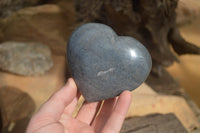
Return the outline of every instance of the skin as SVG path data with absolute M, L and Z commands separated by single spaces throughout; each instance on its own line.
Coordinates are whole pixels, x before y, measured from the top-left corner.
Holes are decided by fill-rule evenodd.
M 96 102 L 90 103 L 84 102 L 76 117 L 72 117 L 72 114 L 77 104 L 80 95 L 77 90 L 76 84 L 72 78 L 70 78 L 64 87 L 59 90 L 50 97 L 48 101 L 46 101 L 35 115 L 31 119 L 27 128 L 27 133 L 119 133 L 127 112 L 130 105 L 132 96 L 130 91 L 125 91 L 121 93 L 119 97 L 116 97 L 111 99 L 105 100 L 98 115 L 96 115 L 100 108 L 101 102 Z

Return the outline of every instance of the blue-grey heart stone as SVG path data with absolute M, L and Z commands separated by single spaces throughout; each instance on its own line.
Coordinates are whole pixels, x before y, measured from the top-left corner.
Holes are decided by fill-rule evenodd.
M 150 55 L 146 48 L 138 41 L 132 37 L 124 36 L 119 36 L 114 32 L 112 28 L 103 24 L 93 23 L 89 23 L 81 26 L 74 31 L 71 36 L 68 43 L 67 50 L 67 56 L 69 68 L 72 75 L 80 91 L 86 100 L 87 102 L 91 102 L 98 101 L 115 97 L 125 90 L 133 90 L 143 83 L 147 77 L 151 69 L 152 64 Z

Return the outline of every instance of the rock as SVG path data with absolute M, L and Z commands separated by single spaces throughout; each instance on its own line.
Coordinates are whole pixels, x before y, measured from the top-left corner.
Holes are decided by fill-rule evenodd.
M 51 52 L 48 46 L 39 43 L 35 43 L 15 42 L 5 42 L 0 45 L 0 69 L 16 74 L 27 76 L 35 75 L 39 75 L 43 74 L 49 70 L 53 65 L 53 62 L 51 56 Z
M 36 111 L 41 107 L 44 102 L 48 100 L 51 95 L 56 91 L 64 86 L 66 82 L 66 76 L 65 72 L 66 68 L 66 57 L 62 56 L 52 55 L 53 62 L 54 64 L 52 68 L 44 75 L 38 76 L 29 76 L 31 77 L 16 75 L 17 74 L 12 74 L 2 71 L 0 71 L 0 88 L 6 86 L 11 86 L 17 88 L 18 88 L 22 91 L 25 92 L 31 96 L 34 101 L 36 105 Z
M 186 24 L 193 21 L 195 19 L 200 16 L 200 2 L 199 2 L 196 0 L 179 0 L 178 6 L 176 10 L 177 14 L 177 21 L 176 19 L 177 24 L 181 25 Z
M 175 115 L 170 113 L 171 114 L 164 114 L 166 115 L 160 114 L 152 114 L 145 116 L 135 117 L 128 119 L 126 119 L 123 125 L 122 129 L 120 133 L 187 133 L 187 131 L 183 126 L 180 121 L 179 121 Z
M 125 90 L 132 90 L 136 88 L 144 82 L 148 75 L 151 69 L 151 59 L 150 55 L 144 46 L 139 42 L 132 37 L 124 36 L 118 36 L 110 27 L 103 24 L 93 23 L 89 23 L 79 27 L 78 29 L 74 31 L 69 40 L 67 50 L 67 57 L 69 66 L 72 76 L 85 99 L 89 102 L 102 100 L 114 97 L 118 95 Z
M 66 49 L 67 41 L 73 29 L 72 25 L 74 24 L 75 20 L 75 13 L 74 8 L 70 8 L 66 9 L 61 8 L 57 5 L 51 4 L 47 4 L 45 5 L 25 8 L 20 10 L 8 17 L 0 20 L 0 30 L 3 34 L 2 38 L 0 38 L 0 41 L 8 41 L 13 40 L 22 42 L 26 41 L 30 42 L 40 42 L 47 45 L 51 48 L 53 54 L 61 55 L 65 55 L 66 53 Z M 73 6 L 73 4 L 69 2 L 67 2 L 68 6 Z

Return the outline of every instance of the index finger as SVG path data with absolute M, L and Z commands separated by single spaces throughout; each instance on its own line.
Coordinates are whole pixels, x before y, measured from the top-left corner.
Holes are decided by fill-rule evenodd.
M 120 132 L 121 127 L 125 118 L 127 112 L 129 108 L 131 101 L 132 95 L 130 91 L 125 91 L 121 93 L 115 106 L 110 116 L 105 124 L 104 128 L 102 130 L 103 133 L 111 132 L 116 133 Z

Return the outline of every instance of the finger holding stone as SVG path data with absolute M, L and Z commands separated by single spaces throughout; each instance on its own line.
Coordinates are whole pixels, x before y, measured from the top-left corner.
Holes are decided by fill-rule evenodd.
M 112 132 L 116 133 L 120 131 L 122 125 L 125 118 L 127 112 L 129 108 L 131 101 L 132 95 L 130 91 L 125 91 L 121 93 L 115 107 L 114 108 L 110 116 L 106 122 L 104 128 L 102 129 L 102 133 Z
M 65 109 L 63 113 L 63 114 L 68 115 L 72 115 L 72 113 L 73 113 L 76 106 L 78 102 L 81 95 L 79 91 L 78 91 L 76 96 L 73 100 Z
M 112 112 L 118 98 L 116 96 L 115 98 L 109 99 L 104 101 L 103 105 L 100 112 L 99 112 L 98 116 L 97 116 L 92 124 L 92 128 L 93 127 L 96 133 L 101 132 L 101 131 L 105 124 Z
M 66 106 L 68 106 L 73 100 L 76 95 L 77 91 L 77 88 L 75 83 L 73 79 L 71 78 L 70 78 L 65 86 L 61 89 L 56 92 L 50 97 L 48 101 L 45 102 L 39 110 L 38 113 L 35 114 L 30 121 L 29 125 L 27 129 L 27 131 L 37 130 L 34 128 L 38 128 L 43 127 L 52 123 L 53 123 L 57 122 L 60 118 Z

